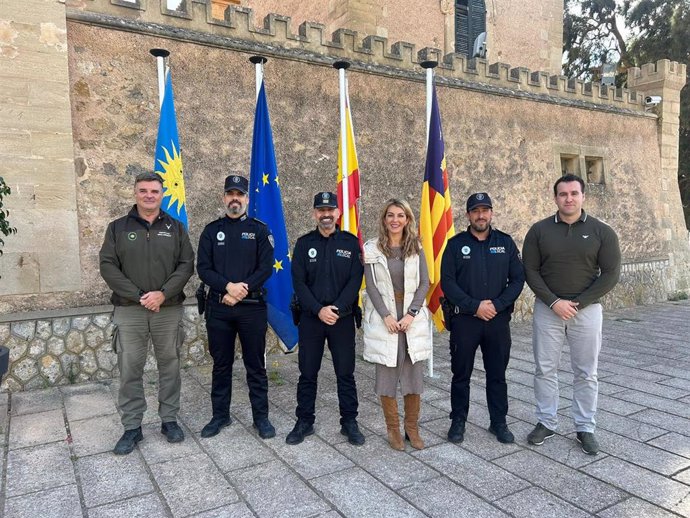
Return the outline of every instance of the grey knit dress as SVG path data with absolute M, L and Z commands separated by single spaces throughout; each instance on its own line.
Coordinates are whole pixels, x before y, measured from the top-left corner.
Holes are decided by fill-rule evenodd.
M 402 332 L 398 334 L 398 351 L 396 367 L 389 367 L 376 363 L 375 393 L 380 396 L 396 397 L 398 384 L 400 385 L 402 394 L 421 394 L 423 390 L 424 362 L 417 362 L 413 365 L 407 350 L 406 334 Z M 392 256 L 387 258 L 387 264 L 391 277 L 393 288 L 396 294 L 404 294 L 404 260 L 400 258 L 401 254 L 401 247 L 391 247 Z M 366 287 L 367 293 L 378 314 L 384 319 L 390 313 L 374 284 L 372 272 L 372 265 L 366 264 L 365 269 Z M 420 249 L 419 272 L 420 282 L 412 301 L 410 308 L 418 310 L 421 308 L 429 286 L 429 278 L 424 254 Z M 404 308 L 402 297 L 396 296 L 396 307 L 397 315 L 391 315 L 399 321 L 409 308 Z

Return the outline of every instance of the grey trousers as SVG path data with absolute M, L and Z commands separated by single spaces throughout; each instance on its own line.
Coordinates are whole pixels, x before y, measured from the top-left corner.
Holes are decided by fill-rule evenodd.
M 113 315 L 113 348 L 117 354 L 120 373 L 120 385 L 118 399 L 118 405 L 121 412 L 121 421 L 125 430 L 135 429 L 140 426 L 147 407 L 144 393 L 143 376 L 148 351 L 149 337 L 152 341 L 159 374 L 158 412 L 162 422 L 176 421 L 180 405 L 180 388 L 181 384 L 179 354 L 178 350 L 184 340 L 181 324 L 183 309 L 181 305 L 160 307 L 159 313 L 150 311 L 142 306 L 116 306 Z
M 558 367 L 563 346 L 566 342 L 570 347 L 571 364 L 574 376 L 572 415 L 577 431 L 594 432 L 598 393 L 597 365 L 602 339 L 602 308 L 600 304 L 593 304 L 579 311 L 576 316 L 567 321 L 563 320 L 541 301 L 537 300 L 534 307 L 533 326 L 533 349 L 536 367 L 535 372 L 534 388 L 536 401 L 536 419 L 550 430 L 556 430 L 558 425 L 558 406 L 559 400 L 558 377 Z

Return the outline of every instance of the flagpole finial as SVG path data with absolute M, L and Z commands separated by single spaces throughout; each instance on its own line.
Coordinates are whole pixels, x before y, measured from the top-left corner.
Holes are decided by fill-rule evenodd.
M 254 55 L 249 58 L 249 61 L 253 64 L 264 64 L 267 62 L 267 58 L 263 56 L 258 55 Z
M 341 60 L 337 61 L 335 61 L 332 66 L 336 69 L 340 70 L 341 69 L 348 69 L 351 65 L 351 63 L 347 61 Z
M 425 69 L 434 68 L 438 66 L 438 61 L 432 60 L 425 60 L 420 63 L 420 66 Z
M 157 58 L 159 57 L 164 58 L 168 57 L 170 54 L 169 50 L 158 48 L 152 48 L 154 49 L 150 49 L 150 54 Z

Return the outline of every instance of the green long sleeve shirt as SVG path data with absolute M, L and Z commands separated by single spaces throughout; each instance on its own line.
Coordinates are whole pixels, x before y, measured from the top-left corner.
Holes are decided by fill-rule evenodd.
M 571 225 L 560 220 L 558 213 L 534 224 L 527 233 L 523 248 L 523 262 L 527 283 L 539 299 L 550 307 L 559 299 L 578 301 L 580 309 L 596 302 L 616 285 L 620 277 L 621 255 L 618 238 L 615 232 L 610 226 L 587 214 L 583 210 L 579 219 Z

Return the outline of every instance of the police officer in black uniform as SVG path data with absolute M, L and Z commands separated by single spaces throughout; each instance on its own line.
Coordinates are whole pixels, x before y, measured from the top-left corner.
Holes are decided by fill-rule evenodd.
M 355 358 L 355 325 L 353 311 L 358 302 L 358 293 L 362 283 L 363 267 L 358 238 L 351 233 L 339 230 L 335 223 L 339 215 L 336 195 L 329 192 L 322 192 L 315 195 L 313 216 L 318 228 L 298 238 L 292 257 L 292 280 L 301 310 L 299 326 L 299 346 L 298 359 L 300 374 L 297 391 L 297 423 L 286 439 L 287 444 L 300 444 L 306 436 L 314 433 L 315 405 L 317 382 L 326 339 L 330 350 L 337 379 L 337 389 L 339 401 L 341 433 L 347 436 L 350 443 L 356 445 L 364 445 L 365 439 L 356 422 L 358 403 L 354 376 Z
M 448 434 L 448 440 L 455 443 L 463 442 L 470 398 L 470 382 L 477 346 L 481 347 L 486 376 L 486 396 L 491 421 L 489 430 L 501 443 L 513 443 L 515 438 L 506 425 L 508 404 L 505 374 L 510 355 L 511 339 L 509 324 L 515 301 L 521 292 L 524 284 L 524 272 L 517 247 L 510 236 L 491 227 L 492 215 L 492 203 L 488 193 L 475 193 L 468 198 L 466 206 L 469 228 L 450 239 L 443 254 L 441 268 L 441 287 L 450 306 L 450 345 L 452 377 L 451 390 L 451 424 Z
M 210 353 L 213 359 L 211 399 L 213 415 L 211 421 L 200 431 L 203 438 L 215 436 L 231 422 L 229 412 L 232 388 L 232 370 L 235 354 L 235 338 L 239 333 L 254 424 L 260 437 L 264 439 L 274 437 L 275 430 L 268 418 L 268 386 L 265 365 L 265 335 L 267 328 L 267 311 L 263 296 L 263 284 L 271 275 L 274 261 L 273 238 L 267 226 L 262 221 L 246 216 L 248 200 L 248 182 L 246 178 L 232 174 L 225 179 L 225 193 L 223 199 L 226 215 L 208 224 L 201 234 L 198 251 L 197 271 L 202 281 L 210 287 L 206 308 L 206 322 Z

